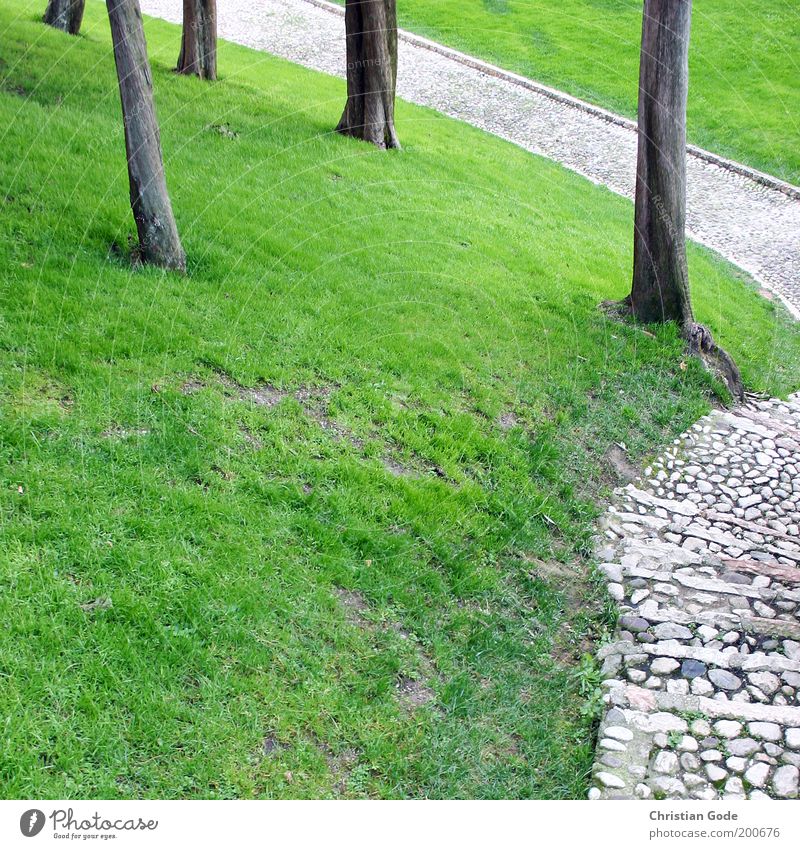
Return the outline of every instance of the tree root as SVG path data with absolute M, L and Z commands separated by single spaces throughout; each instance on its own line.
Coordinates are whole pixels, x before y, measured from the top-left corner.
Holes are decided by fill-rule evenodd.
M 693 321 L 682 329 L 682 335 L 685 339 L 690 353 L 700 358 L 707 370 L 725 383 L 735 403 L 740 405 L 745 399 L 745 392 L 740 372 L 733 358 L 722 348 L 716 344 L 710 331 L 705 326 Z
M 733 358 L 722 348 L 716 344 L 709 329 L 701 324 L 690 321 L 681 330 L 681 335 L 687 343 L 688 353 L 699 358 L 707 370 L 725 384 L 735 404 L 742 404 L 745 400 L 745 392 L 740 372 Z M 604 301 L 598 306 L 609 319 L 619 321 L 629 321 L 633 315 L 629 297 L 619 301 Z

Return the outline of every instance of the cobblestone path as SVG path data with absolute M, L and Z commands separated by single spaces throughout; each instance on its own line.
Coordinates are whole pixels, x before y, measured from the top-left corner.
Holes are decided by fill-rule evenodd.
M 597 552 L 621 614 L 614 642 L 601 648 L 606 710 L 601 726 L 590 798 L 797 798 L 800 765 L 800 395 L 785 402 L 770 400 L 731 412 L 715 412 L 701 420 L 646 471 L 642 480 L 621 490 L 603 518 Z

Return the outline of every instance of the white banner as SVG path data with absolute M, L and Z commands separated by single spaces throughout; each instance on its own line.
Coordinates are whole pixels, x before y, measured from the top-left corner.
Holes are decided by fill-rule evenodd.
M 779 847 L 800 845 L 800 805 L 796 802 L 604 802 L 318 801 L 96 801 L 82 802 L 4 801 L 0 803 L 0 847 L 26 847 L 79 844 L 175 849 L 182 847 L 253 847 L 320 846 L 347 849 L 425 849 L 429 847 L 518 847 L 582 845 L 590 849 L 641 847 L 687 847 L 728 846 Z

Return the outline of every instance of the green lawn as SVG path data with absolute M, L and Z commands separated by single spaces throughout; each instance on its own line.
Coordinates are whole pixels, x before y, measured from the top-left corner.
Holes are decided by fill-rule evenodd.
M 690 66 L 688 125 L 690 142 L 795 182 L 800 183 L 800 8 L 795 0 L 762 0 L 756 4 L 735 0 L 704 0 L 694 3 Z M 643 0 L 445 0 L 398 0 L 399 24 L 405 28 L 427 36 L 620 113 L 635 117 Z
M 607 602 L 587 556 L 596 502 L 619 480 L 606 454 L 616 442 L 626 443 L 632 463 L 655 451 L 710 407 L 711 384 L 668 327 L 653 335 L 607 322 L 595 305 L 628 290 L 631 259 L 631 204 L 549 162 L 427 110 L 399 103 L 397 124 L 406 148 L 389 155 L 330 132 L 342 110 L 344 83 L 236 46 L 220 45 L 221 81 L 213 86 L 172 74 L 180 31 L 162 22 L 146 22 L 169 184 L 190 264 L 187 277 L 130 267 L 127 254 L 133 232 L 117 89 L 103 5 L 88 4 L 84 36 L 73 39 L 37 23 L 41 2 L 6 0 L 0 9 L 0 299 L 0 797 L 571 797 L 584 795 L 591 760 L 594 671 L 581 658 L 610 625 Z M 699 316 L 739 360 L 749 387 L 780 393 L 797 387 L 800 376 L 800 332 L 727 266 L 694 246 L 689 255 Z

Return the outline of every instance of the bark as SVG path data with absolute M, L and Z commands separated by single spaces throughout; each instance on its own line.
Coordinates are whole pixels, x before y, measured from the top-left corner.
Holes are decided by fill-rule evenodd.
M 180 73 L 198 76 L 202 79 L 215 80 L 217 75 L 216 64 L 217 23 L 216 0 L 183 0 L 183 27 L 181 47 L 176 70 Z
M 643 324 L 673 321 L 677 323 L 691 353 L 699 357 L 707 368 L 725 382 L 735 401 L 744 400 L 744 390 L 738 368 L 732 358 L 716 344 L 707 328 L 695 322 L 691 303 L 685 239 L 686 202 L 686 113 L 688 90 L 688 56 L 692 0 L 644 0 L 638 107 L 638 149 L 635 200 L 634 262 L 631 293 L 621 306 Z
M 400 148 L 394 125 L 394 107 L 397 71 L 397 29 L 395 0 L 346 0 L 345 19 L 346 33 L 347 85 L 347 103 L 336 131 L 373 143 L 380 148 Z
M 674 321 L 683 327 L 693 321 L 685 245 L 686 177 L 686 109 L 688 90 L 688 53 L 692 0 L 645 0 L 643 22 L 640 67 L 638 119 L 638 152 L 635 203 L 634 268 L 630 304 L 633 315 L 645 323 Z
M 80 29 L 84 12 L 85 0 L 49 0 L 43 19 L 45 23 L 72 35 L 77 35 Z
M 155 111 L 152 82 L 140 9 L 138 0 L 107 0 L 122 107 L 130 190 L 130 199 L 139 239 L 139 256 L 142 261 L 172 269 L 185 270 L 185 256 L 180 241 L 166 185 L 158 125 Z

